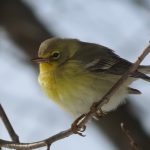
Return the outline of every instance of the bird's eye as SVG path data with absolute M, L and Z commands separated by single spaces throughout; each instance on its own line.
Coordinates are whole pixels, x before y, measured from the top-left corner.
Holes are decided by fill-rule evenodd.
M 55 60 L 59 59 L 60 55 L 60 52 L 58 51 L 54 51 L 51 56 L 53 56 L 51 57 Z

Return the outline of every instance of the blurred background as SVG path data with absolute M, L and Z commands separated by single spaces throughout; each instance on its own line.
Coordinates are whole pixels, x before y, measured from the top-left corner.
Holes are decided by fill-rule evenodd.
M 69 128 L 74 118 L 68 114 L 64 112 L 44 95 L 37 81 L 38 75 L 38 66 L 29 61 L 37 55 L 37 51 L 39 46 L 42 41 L 53 36 L 75 38 L 85 41 L 97 43 L 104 45 L 115 50 L 117 54 L 133 62 L 141 52 L 143 48 L 147 46 L 150 39 L 150 0 L 144 0 L 71 0 L 0 0 L 0 86 L 0 102 L 3 106 L 15 130 L 19 136 L 21 142 L 31 142 L 40 140 L 46 138 L 63 130 Z M 99 121 L 90 122 L 85 133 L 85 138 L 75 135 L 60 141 L 52 145 L 52 149 L 57 150 L 63 149 L 68 150 L 84 149 L 89 150 L 126 150 L 131 149 L 127 138 L 120 129 L 120 123 L 125 122 L 132 133 L 135 140 L 142 150 L 146 150 L 150 149 L 150 101 L 149 99 L 150 83 L 139 80 L 131 85 L 142 91 L 142 95 L 127 97 L 127 103 L 105 117 Z M 0 138 L 10 140 L 2 122 L 0 122 Z M 150 66 L 150 55 L 142 63 Z

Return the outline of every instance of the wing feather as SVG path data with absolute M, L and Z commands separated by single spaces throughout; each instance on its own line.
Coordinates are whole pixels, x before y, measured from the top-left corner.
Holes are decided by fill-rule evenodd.
M 121 75 L 127 71 L 132 64 L 132 63 L 120 57 L 114 53 L 114 51 L 108 48 L 97 44 L 82 42 L 80 42 L 80 48 L 75 54 L 73 57 L 74 57 L 74 59 L 78 60 L 84 65 L 87 70 L 92 72 L 99 73 L 104 73 L 116 75 Z M 139 78 L 150 81 L 150 77 L 138 71 L 135 72 L 135 73 L 131 75 L 132 77 Z

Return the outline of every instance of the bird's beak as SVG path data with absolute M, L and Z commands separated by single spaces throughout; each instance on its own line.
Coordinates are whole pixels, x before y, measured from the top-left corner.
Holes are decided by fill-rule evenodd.
M 49 58 L 43 58 L 37 57 L 39 58 L 35 58 L 31 60 L 32 62 L 39 63 L 49 62 Z

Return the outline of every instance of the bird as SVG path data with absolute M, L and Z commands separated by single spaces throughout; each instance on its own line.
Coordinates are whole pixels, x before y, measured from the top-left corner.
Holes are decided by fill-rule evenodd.
M 38 51 L 38 57 L 31 61 L 35 62 L 39 64 L 39 75 L 38 79 L 39 83 L 46 95 L 63 109 L 68 112 L 75 116 L 77 116 L 88 112 L 92 104 L 96 102 L 102 98 L 122 75 L 128 70 L 132 63 L 122 58 L 116 54 L 113 50 L 106 47 L 98 44 L 81 41 L 77 39 L 53 37 L 45 40 L 41 44 Z M 116 109 L 119 105 L 124 103 L 125 99 L 128 94 L 142 94 L 138 89 L 131 88 L 129 85 L 134 81 L 141 79 L 150 82 L 150 77 L 145 74 L 150 74 L 150 66 L 140 65 L 136 71 L 132 74 L 130 76 L 127 80 L 118 90 L 111 98 L 108 103 L 104 104 L 100 109 L 104 112 L 109 112 Z

